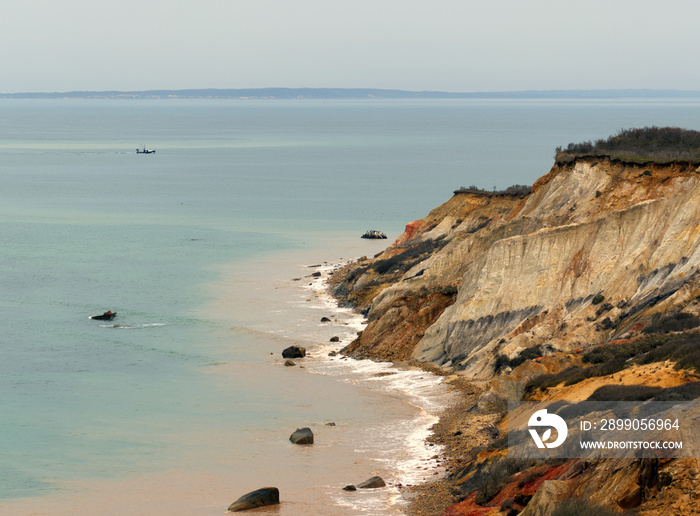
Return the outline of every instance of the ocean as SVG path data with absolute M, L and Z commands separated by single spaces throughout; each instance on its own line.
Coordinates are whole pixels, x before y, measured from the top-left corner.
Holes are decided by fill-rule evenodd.
M 329 272 L 347 260 L 379 252 L 403 231 L 403 227 L 448 199 L 457 187 L 473 185 L 489 189 L 532 183 L 552 167 L 555 146 L 606 137 L 622 128 L 671 125 L 700 130 L 700 103 L 696 100 L 370 100 L 7 100 L 0 102 L 0 318 L 0 515 L 218 515 L 245 492 L 269 485 L 279 486 L 283 504 L 262 514 L 402 514 L 403 503 L 398 486 L 434 478 L 439 450 L 424 443 L 428 429 L 452 395 L 439 379 L 423 372 L 328 356 L 348 343 L 363 326 L 362 316 L 336 306 L 313 271 Z M 341 489 L 377 474 L 386 479 L 388 489 L 351 493 Z M 310 426 L 317 437 L 314 446 L 293 446 L 287 438 L 296 428 Z M 306 347 L 311 355 L 286 368 L 280 352 L 293 343 Z M 370 228 L 388 233 L 388 241 L 369 241 L 358 237 Z M 119 313 L 113 321 L 90 320 L 89 316 L 109 310 Z M 156 154 L 135 154 L 142 145 L 156 149 Z

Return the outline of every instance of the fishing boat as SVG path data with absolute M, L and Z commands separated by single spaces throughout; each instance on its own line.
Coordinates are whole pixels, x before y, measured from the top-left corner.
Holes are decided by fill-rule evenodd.
M 136 151 L 137 154 L 148 154 L 155 153 L 156 151 L 151 149 L 147 149 L 144 144 L 141 149 L 137 148 Z

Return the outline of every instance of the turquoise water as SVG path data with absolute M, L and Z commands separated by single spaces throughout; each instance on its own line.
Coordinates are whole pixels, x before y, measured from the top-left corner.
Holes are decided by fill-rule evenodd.
M 76 506 L 85 495 L 74 484 L 97 480 L 113 481 L 176 470 L 222 472 L 240 480 L 250 473 L 246 452 L 268 468 L 293 468 L 297 457 L 278 445 L 276 428 L 331 419 L 346 423 L 349 434 L 387 420 L 402 421 L 413 414 L 397 396 L 365 391 L 324 371 L 304 376 L 281 370 L 273 355 L 290 342 L 326 338 L 314 324 L 298 329 L 301 315 L 317 321 L 321 308 L 303 306 L 308 293 L 288 281 L 319 256 L 332 260 L 377 252 L 379 244 L 358 242 L 365 229 L 380 229 L 395 238 L 406 224 L 448 199 L 453 189 L 472 184 L 487 188 L 530 183 L 550 169 L 555 146 L 606 136 L 624 127 L 667 124 L 700 130 L 700 106 L 697 102 L 429 101 L 0 101 L 0 316 L 3 322 L 0 337 L 0 501 L 72 495 Z M 338 442 L 338 451 L 327 450 L 327 469 L 356 452 L 356 445 Z M 111 308 L 120 314 L 112 323 L 89 320 L 88 316 Z M 135 155 L 141 143 L 158 151 L 152 155 Z

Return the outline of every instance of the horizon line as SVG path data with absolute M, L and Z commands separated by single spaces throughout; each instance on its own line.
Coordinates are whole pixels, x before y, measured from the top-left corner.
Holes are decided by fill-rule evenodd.
M 690 90 L 655 88 L 627 88 L 520 90 L 461 92 L 434 90 L 409 90 L 382 88 L 305 87 L 262 87 L 258 88 L 194 88 L 131 90 L 75 90 L 58 92 L 34 91 L 7 93 L 0 93 L 0 99 L 15 98 L 81 98 L 90 97 L 113 98 L 229 98 L 277 98 L 281 99 L 300 98 L 422 98 L 578 98 L 585 99 L 620 98 L 633 98 L 694 97 L 700 97 L 700 90 Z

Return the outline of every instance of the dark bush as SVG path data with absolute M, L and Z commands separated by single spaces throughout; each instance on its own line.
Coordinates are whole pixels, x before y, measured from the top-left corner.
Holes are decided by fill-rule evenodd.
M 544 355 L 544 351 L 541 345 L 537 345 L 520 351 L 517 356 L 511 359 L 504 354 L 498 354 L 496 357 L 496 362 L 495 367 L 497 372 L 504 367 L 507 366 L 514 368 L 528 360 L 540 357 Z
M 571 367 L 565 370 L 555 374 L 547 374 L 538 376 L 530 380 L 526 386 L 526 391 L 531 392 L 535 389 L 543 389 L 555 386 L 563 382 L 568 386 L 578 383 L 586 379 L 596 377 L 607 376 L 615 373 L 625 368 L 625 360 L 618 358 L 590 367 Z
M 694 369 L 700 372 L 700 333 L 692 331 L 673 335 L 655 336 L 624 344 L 608 344 L 595 347 L 584 355 L 584 362 L 602 364 L 620 360 L 624 362 L 632 359 L 629 363 L 647 364 L 669 360 L 676 362 L 676 369 Z
M 643 356 L 636 360 L 640 363 L 646 364 L 668 360 L 675 362 L 677 369 L 694 369 L 700 372 L 700 333 L 694 332 L 688 332 L 675 335 L 670 335 L 658 340 L 664 339 L 662 344 L 655 347 Z
M 688 313 L 681 312 L 665 316 L 654 322 L 644 330 L 644 333 L 666 333 L 684 331 L 700 326 L 700 317 Z
M 613 307 L 613 305 L 609 303 L 604 303 L 597 309 L 596 313 L 596 317 L 598 317 L 604 313 L 605 312 L 610 311 Z
M 664 389 L 661 392 L 654 396 L 653 401 L 691 401 L 700 398 L 700 382 L 693 382 L 685 384 Z
M 565 148 L 560 147 L 556 148 L 558 162 L 564 161 L 566 157 L 588 155 L 607 155 L 612 157 L 635 158 L 657 161 L 686 160 L 700 160 L 700 131 L 690 130 L 674 127 L 657 127 L 653 126 L 639 129 L 622 129 L 617 134 L 606 139 L 599 139 L 594 143 L 590 141 L 582 142 L 577 144 L 571 143 Z
M 590 395 L 587 401 L 645 401 L 652 398 L 661 392 L 664 388 L 644 385 L 606 385 L 598 388 Z
M 662 345 L 666 342 L 666 338 L 660 337 L 656 337 L 623 344 L 604 344 L 596 347 L 584 354 L 583 358 L 584 362 L 599 364 L 616 360 L 625 360 L 642 355 L 657 347 Z
M 456 194 L 468 193 L 490 197 L 499 196 L 523 197 L 529 195 L 531 192 L 531 187 L 526 185 L 519 185 L 515 184 L 503 190 L 496 190 L 495 186 L 493 191 L 486 190 L 473 185 L 466 187 L 461 187 L 453 192 Z

